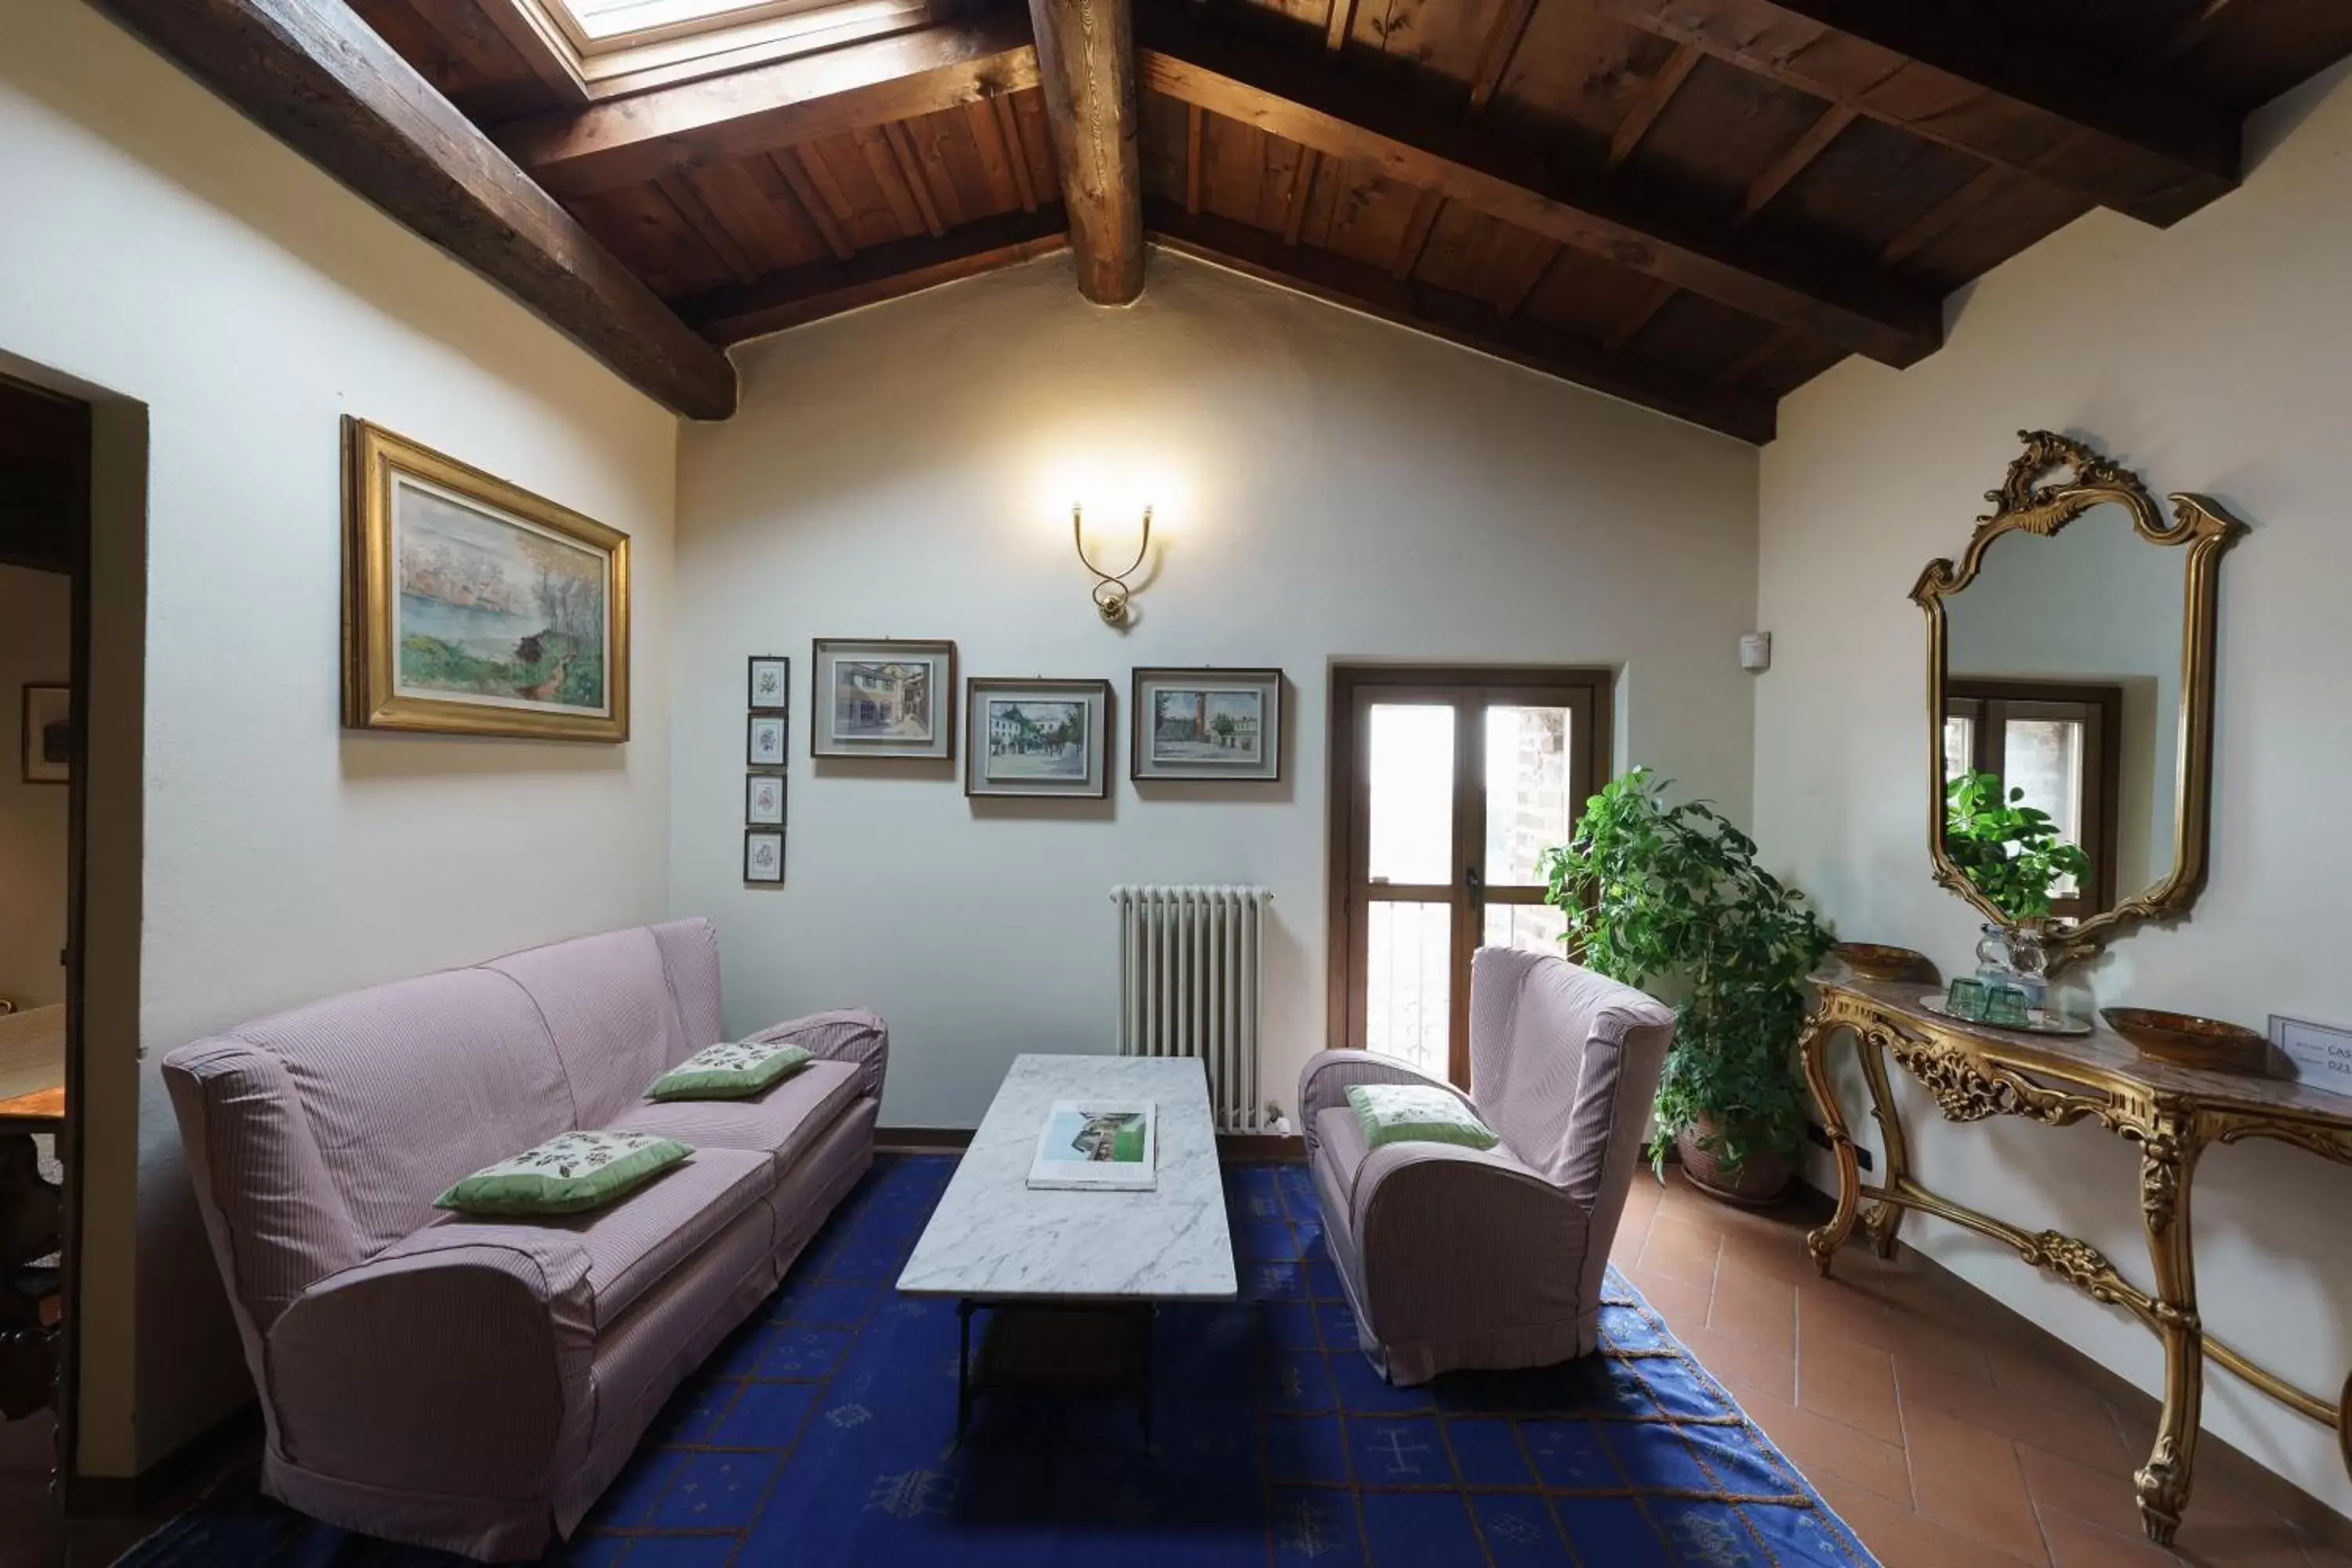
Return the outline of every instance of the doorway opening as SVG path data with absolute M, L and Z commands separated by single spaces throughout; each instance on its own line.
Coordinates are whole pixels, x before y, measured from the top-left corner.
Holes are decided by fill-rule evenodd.
M 1495 945 L 1558 953 L 1565 919 L 1545 901 L 1541 853 L 1570 839 L 1577 815 L 1604 776 L 1611 750 L 1612 671 L 1534 667 L 1427 668 L 1341 665 L 1333 669 L 1330 752 L 1329 1045 L 1373 1049 L 1466 1087 L 1470 963 L 1478 946 Z

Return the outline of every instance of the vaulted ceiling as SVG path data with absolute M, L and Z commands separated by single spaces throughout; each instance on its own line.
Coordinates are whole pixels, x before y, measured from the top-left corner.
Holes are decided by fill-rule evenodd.
M 1901 367 L 1940 346 L 1942 297 L 2096 205 L 2166 226 L 2225 195 L 2239 178 L 2243 113 L 2352 51 L 2352 6 L 2336 0 L 1030 0 L 1029 7 L 912 0 L 803 6 L 699 58 L 679 40 L 586 65 L 545 24 L 552 0 L 100 0 L 202 79 L 378 204 L 493 277 L 673 408 L 706 418 L 732 409 L 733 376 L 717 347 L 1072 245 L 1090 298 L 1123 298 L 1142 276 L 1140 237 L 1745 437 L 1769 439 L 1777 399 L 1852 353 Z

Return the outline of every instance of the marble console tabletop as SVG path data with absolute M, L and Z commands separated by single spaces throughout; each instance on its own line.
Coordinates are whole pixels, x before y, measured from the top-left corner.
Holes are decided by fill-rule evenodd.
M 1237 1281 L 1202 1065 L 1195 1059 L 1024 1054 L 1015 1059 L 897 1284 L 908 1294 L 1004 1300 L 1233 1300 Z M 1055 1100 L 1088 1099 L 1153 1101 L 1159 1121 L 1158 1187 L 1151 1192 L 1031 1191 L 1025 1185 L 1045 1116 Z

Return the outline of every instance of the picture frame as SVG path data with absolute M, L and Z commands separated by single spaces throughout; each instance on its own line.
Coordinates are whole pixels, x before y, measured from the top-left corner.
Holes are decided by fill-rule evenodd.
M 954 760 L 956 735 L 956 644 L 950 639 L 813 639 L 810 753 L 813 758 L 881 758 L 908 760 Z
M 749 885 L 781 885 L 784 880 L 784 832 L 772 828 L 752 828 L 746 831 L 744 837 L 743 880 Z
M 1280 668 L 1139 668 L 1131 671 L 1129 775 L 1133 782 L 1180 781 L 1234 783 L 1277 783 L 1282 775 L 1284 673 Z
M 747 659 L 747 707 L 753 711 L 788 714 L 791 679 L 791 660 L 789 657 L 753 655 Z
M 1109 747 L 1113 688 L 1108 680 L 973 677 L 965 683 L 965 728 L 968 738 L 964 765 L 964 790 L 967 797 L 1107 798 L 1110 785 Z
M 782 715 L 756 713 L 747 716 L 746 764 L 756 768 L 782 768 L 788 764 L 788 722 Z
M 26 683 L 21 692 L 20 763 L 22 782 L 28 784 L 70 784 L 74 738 L 70 686 L 59 683 Z
M 630 546 L 627 535 L 566 507 L 363 420 L 344 418 L 343 720 L 347 728 L 620 743 L 630 738 Z
M 755 773 L 747 775 L 745 818 L 747 826 L 783 826 L 786 822 L 787 802 L 787 776 L 782 773 Z

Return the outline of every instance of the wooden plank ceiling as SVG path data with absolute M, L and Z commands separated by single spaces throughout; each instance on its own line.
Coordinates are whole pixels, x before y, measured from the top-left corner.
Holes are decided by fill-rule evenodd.
M 2165 225 L 2226 194 L 2237 179 L 2242 114 L 2352 50 L 2352 5 L 2324 0 L 1132 0 L 1133 175 L 1122 176 L 1087 94 L 1116 101 L 1124 82 L 1071 23 L 1041 68 L 1027 10 L 943 0 L 912 30 L 592 102 L 544 58 L 510 0 L 350 0 L 363 20 L 695 332 L 719 346 L 1063 247 L 1078 217 L 1081 274 L 1117 292 L 1119 240 L 1106 190 L 1133 177 L 1150 238 L 1755 441 L 1769 438 L 1776 400 L 1853 352 L 1902 366 L 1939 346 L 1942 297 L 2096 205 Z M 1093 129 L 1066 198 L 1047 97 L 1083 54 L 1103 76 L 1053 110 Z M 296 7 L 320 0 L 206 0 L 190 9 Z M 164 0 L 104 0 L 126 14 Z

